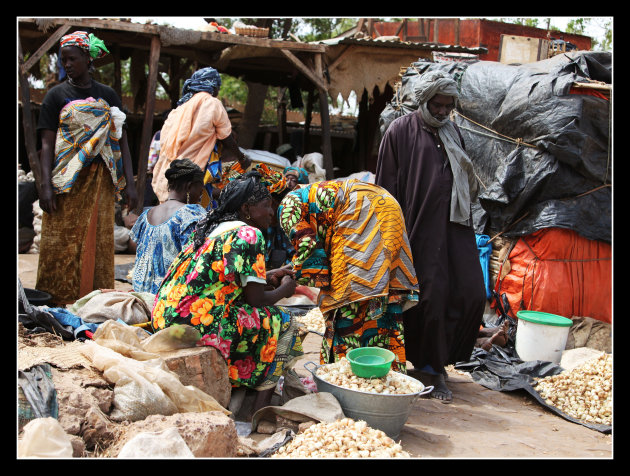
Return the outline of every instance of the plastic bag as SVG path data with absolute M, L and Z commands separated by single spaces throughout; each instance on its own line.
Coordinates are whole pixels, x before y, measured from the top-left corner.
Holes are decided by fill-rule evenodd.
M 118 458 L 127 458 L 131 459 L 138 458 L 144 459 L 148 457 L 152 459 L 159 458 L 194 458 L 194 455 L 175 427 L 172 427 L 160 432 L 153 433 L 145 432 L 137 434 L 125 444 L 118 455 Z
M 18 457 L 23 458 L 71 458 L 73 454 L 73 450 L 70 438 L 56 419 L 51 417 L 34 419 L 24 426 L 24 432 L 22 437 L 18 442 Z
M 149 353 L 156 353 L 186 348 L 195 347 L 201 336 L 198 330 L 191 326 L 185 325 L 173 325 L 157 332 L 142 342 L 142 348 Z
M 117 321 L 109 320 L 99 325 L 92 337 L 93 341 L 103 346 L 108 347 L 122 355 L 129 357 L 135 360 L 143 361 L 155 359 L 159 358 L 159 355 L 149 352 L 145 350 L 137 332 L 146 332 L 138 328 Z
M 121 348 L 127 349 L 132 346 L 133 339 L 128 336 L 134 331 L 126 325 L 113 321 L 107 326 L 119 328 L 110 335 L 130 340 L 124 346 L 115 339 L 105 339 L 86 342 L 81 351 L 103 375 L 108 382 L 114 384 L 114 409 L 109 417 L 115 420 L 124 420 L 135 421 L 143 419 L 152 414 L 170 415 L 174 413 L 220 411 L 227 415 L 231 414 L 211 396 L 194 386 L 184 386 L 177 375 L 169 370 L 163 359 L 155 354 L 149 354 L 140 349 L 135 349 L 144 357 L 150 355 L 156 357 L 152 359 L 138 360 L 122 355 L 115 350 Z

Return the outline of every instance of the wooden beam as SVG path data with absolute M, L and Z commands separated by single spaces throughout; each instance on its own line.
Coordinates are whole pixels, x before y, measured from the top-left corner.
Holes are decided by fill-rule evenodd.
M 38 49 L 23 65 L 24 71 L 25 73 L 29 71 L 41 58 L 45 54 L 58 42 L 71 27 L 71 25 L 64 24 L 57 29 Z
M 148 156 L 151 141 L 153 133 L 153 120 L 155 105 L 155 95 L 157 84 L 157 78 L 159 65 L 160 51 L 161 44 L 158 36 L 151 37 L 151 47 L 149 61 L 149 74 L 147 86 L 147 93 L 145 107 L 145 117 L 143 123 L 140 148 L 139 152 L 136 188 L 137 187 L 138 203 L 134 212 L 138 215 L 141 214 L 144 204 L 144 195 L 146 183 Z
M 365 23 L 366 18 L 360 18 L 357 24 L 356 31 L 357 33 L 362 31 Z
M 337 57 L 331 64 L 328 68 L 328 71 L 331 72 L 336 68 L 337 68 L 341 61 L 349 51 L 350 49 L 350 45 L 346 45 L 342 51 Z
M 24 137 L 29 164 L 34 177 L 38 193 L 40 192 L 41 178 L 41 168 L 39 159 L 36 148 L 36 135 L 31 112 L 30 95 L 30 87 L 26 75 L 26 71 L 23 67 L 23 56 L 21 44 L 18 37 L 18 61 L 20 66 L 19 75 L 20 95 L 22 106 Z
M 279 50 L 288 58 L 291 63 L 295 66 L 311 80 L 315 84 L 318 89 L 322 89 L 326 91 L 328 88 L 321 78 L 319 78 L 307 67 L 291 52 L 285 49 Z
M 279 39 L 271 39 L 254 37 L 250 37 L 234 34 L 226 34 L 213 32 L 199 31 L 200 35 L 200 40 L 217 43 L 223 43 L 227 45 L 244 45 L 301 51 L 325 53 L 327 48 L 325 44 L 315 44 L 303 42 L 296 42 Z M 108 19 L 84 18 L 50 18 L 49 21 L 59 25 L 62 24 L 67 24 L 74 27 L 120 31 L 142 34 L 151 37 L 160 35 L 160 30 L 164 28 L 170 28 L 163 25 L 151 24 L 144 24 Z M 35 18 L 20 18 L 18 23 L 35 23 Z

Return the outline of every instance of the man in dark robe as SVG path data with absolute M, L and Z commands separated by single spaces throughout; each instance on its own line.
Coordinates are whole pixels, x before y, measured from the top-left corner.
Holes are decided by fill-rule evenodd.
M 419 106 L 418 110 L 398 118 L 391 123 L 380 144 L 375 180 L 377 184 L 387 189 L 399 202 L 403 211 L 419 284 L 419 304 L 403 314 L 407 359 L 412 363 L 419 379 L 426 385 L 435 386 L 431 396 L 447 403 L 452 401 L 452 393 L 445 384 L 446 365 L 469 359 L 482 322 L 486 298 L 483 276 L 472 222 L 470 205 L 477 192 L 477 185 L 471 162 L 464 149 L 464 143 L 458 128 L 449 118 L 450 112 L 455 108 L 458 95 L 455 81 L 447 73 L 439 72 L 426 72 L 417 84 L 415 91 Z

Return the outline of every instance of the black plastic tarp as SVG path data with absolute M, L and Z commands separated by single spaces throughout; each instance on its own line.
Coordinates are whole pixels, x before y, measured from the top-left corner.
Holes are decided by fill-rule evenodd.
M 606 434 L 611 433 L 612 429 L 610 425 L 591 423 L 577 419 L 565 413 L 558 408 L 548 404 L 544 398 L 535 390 L 536 378 L 542 378 L 562 373 L 564 369 L 555 363 L 543 361 L 521 361 L 512 345 L 503 348 L 493 345 L 489 351 L 479 348 L 474 348 L 469 361 L 456 363 L 455 368 L 469 373 L 475 382 L 487 388 L 498 391 L 509 391 L 524 390 L 534 398 L 541 405 L 565 419 L 572 422 Z
M 460 98 L 455 121 L 460 128 L 480 183 L 479 202 L 473 206 L 475 231 L 481 234 L 503 233 L 505 237 L 519 237 L 544 228 L 555 227 L 570 229 L 589 239 L 611 242 L 611 206 L 610 101 L 601 97 L 570 92 L 574 83 L 598 81 L 610 83 L 612 70 L 610 53 L 581 51 L 558 55 L 546 60 L 522 65 L 510 65 L 487 61 L 473 63 L 416 61 L 405 71 L 396 94 L 380 116 L 381 137 L 395 118 L 417 110 L 413 84 L 427 71 L 439 70 L 451 74 L 458 83 Z

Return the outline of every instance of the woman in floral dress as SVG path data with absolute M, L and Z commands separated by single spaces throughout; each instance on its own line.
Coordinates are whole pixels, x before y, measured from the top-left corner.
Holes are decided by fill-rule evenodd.
M 279 300 L 293 295 L 296 285 L 291 269 L 265 270 L 265 239 L 261 230 L 266 230 L 275 212 L 271 205 L 271 195 L 256 172 L 250 172 L 242 178 L 229 182 L 221 192 L 218 208 L 212 210 L 199 222 L 188 243 L 172 263 L 158 291 L 152 315 L 152 327 L 156 331 L 178 324 L 185 324 L 195 327 L 201 334 L 200 344 L 215 347 L 227 361 L 232 386 L 251 388 L 259 391 L 256 407 L 267 404 L 282 372 L 289 369 L 302 354 L 301 340 L 298 336 L 298 327 L 287 310 L 274 304 Z

